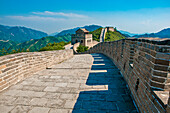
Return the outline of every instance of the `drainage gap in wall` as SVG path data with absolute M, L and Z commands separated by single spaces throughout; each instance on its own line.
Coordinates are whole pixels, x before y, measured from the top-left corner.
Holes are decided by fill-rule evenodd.
M 124 69 L 125 72 L 126 63 L 125 61 L 124 65 L 123 69 Z
M 51 69 L 53 68 L 47 67 L 45 68 L 47 69 Z
M 138 89 L 139 81 L 139 77 L 136 82 L 135 90 L 137 91 Z

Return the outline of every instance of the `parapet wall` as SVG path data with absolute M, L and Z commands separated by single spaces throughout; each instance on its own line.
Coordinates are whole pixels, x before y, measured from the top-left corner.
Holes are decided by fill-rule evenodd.
M 130 90 L 140 112 L 144 113 L 146 112 L 153 113 L 151 112 L 158 113 L 164 113 L 170 111 L 170 101 L 169 97 L 170 85 L 170 40 L 164 39 L 160 40 L 138 39 L 125 39 L 123 40 L 111 42 L 103 42 L 98 44 L 86 52 L 84 53 L 100 53 L 104 54 L 112 59 L 113 61 L 121 71 L 122 74 L 127 83 Z M 169 98 L 169 102 L 168 104 L 168 100 Z
M 64 60 L 71 58 L 73 55 L 73 50 L 57 50 L 59 51 L 54 51 L 36 52 L 27 52 L 14 54 L 3 56 L 0 57 L 0 91 L 1 91 L 18 82 L 30 76 L 34 73 L 41 70 L 48 68 L 52 65 L 55 64 L 62 62 Z
M 77 47 L 79 47 L 80 43 L 78 42 L 79 43 L 75 43 L 73 46 L 73 50 L 74 54 L 75 54 L 79 53 L 77 51 Z

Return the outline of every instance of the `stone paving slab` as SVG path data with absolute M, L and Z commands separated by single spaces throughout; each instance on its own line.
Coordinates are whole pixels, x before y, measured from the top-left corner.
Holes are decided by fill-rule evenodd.
M 48 69 L 38 72 L 21 82 L 0 93 L 0 113 L 117 113 L 121 112 L 128 113 L 133 112 L 133 113 L 137 112 L 130 95 L 125 82 L 119 71 L 113 63 L 106 56 L 99 54 L 87 54 L 83 55 L 76 55 L 72 58 L 59 64 L 53 66 Z

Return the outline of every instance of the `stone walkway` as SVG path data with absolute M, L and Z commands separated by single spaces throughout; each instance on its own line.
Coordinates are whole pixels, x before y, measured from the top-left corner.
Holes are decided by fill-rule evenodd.
M 53 66 L 49 69 L 44 70 L 35 74 L 23 81 L 15 85 L 4 91 L 0 95 L 0 113 L 60 113 L 112 113 L 135 113 L 137 112 L 132 100 L 129 94 L 129 90 L 127 89 L 126 84 L 119 72 L 119 71 L 111 61 L 106 57 L 100 54 L 94 54 L 90 55 L 89 54 L 85 55 L 77 55 L 73 57 L 73 58 L 59 64 Z

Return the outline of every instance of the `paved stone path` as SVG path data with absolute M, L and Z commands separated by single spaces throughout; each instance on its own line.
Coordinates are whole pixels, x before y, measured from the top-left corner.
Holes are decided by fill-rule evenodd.
M 127 113 L 131 112 L 135 113 L 137 112 L 132 100 L 129 94 L 129 90 L 127 89 L 126 84 L 119 72 L 119 71 L 111 61 L 106 57 L 100 54 L 94 54 L 90 55 L 89 54 L 85 55 L 77 55 L 70 59 L 59 64 L 52 66 L 51 69 L 47 69 L 39 72 L 19 83 L 2 92 L 0 95 L 0 113 L 61 113 L 113 113 Z

